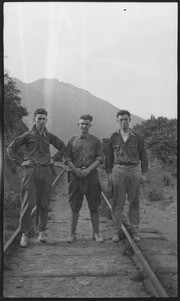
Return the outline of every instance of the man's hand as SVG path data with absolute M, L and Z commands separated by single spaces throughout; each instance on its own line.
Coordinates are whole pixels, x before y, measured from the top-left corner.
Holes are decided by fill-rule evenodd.
M 82 169 L 80 175 L 78 175 L 82 178 L 86 177 L 90 172 L 90 169 L 88 168 L 84 168 L 86 169 Z
M 21 165 L 21 167 L 25 166 L 29 167 L 34 165 L 32 164 L 34 164 L 32 160 L 28 160 L 24 161 Z
M 51 157 L 50 161 L 50 165 L 53 165 L 54 163 L 54 161 Z
M 74 171 L 78 177 L 80 177 L 82 170 L 81 168 L 77 168 L 75 169 L 74 170 Z

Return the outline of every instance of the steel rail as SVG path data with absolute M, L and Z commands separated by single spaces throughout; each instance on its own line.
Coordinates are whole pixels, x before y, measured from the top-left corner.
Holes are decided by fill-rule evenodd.
M 124 225 L 122 223 L 122 229 L 129 242 L 133 249 L 144 271 L 151 283 L 153 287 L 153 292 L 157 295 L 154 297 L 169 297 L 167 293 L 156 276 L 155 274 L 150 267 L 148 263 L 137 246 L 136 244 L 131 237 Z M 112 212 L 112 207 L 110 203 L 105 195 L 103 191 L 101 193 L 103 197 Z
M 19 233 L 20 231 L 19 226 L 15 231 L 5 243 L 4 246 L 4 253 L 5 253 L 15 239 Z M 54 164 L 57 166 L 63 169 L 61 170 L 63 171 L 61 171 L 53 182 L 52 185 L 53 188 L 54 186 L 55 185 L 57 181 L 66 169 L 66 167 L 57 165 L 58 164 Z M 33 208 L 31 213 L 31 217 L 33 217 L 34 213 L 35 215 L 36 209 L 36 204 Z

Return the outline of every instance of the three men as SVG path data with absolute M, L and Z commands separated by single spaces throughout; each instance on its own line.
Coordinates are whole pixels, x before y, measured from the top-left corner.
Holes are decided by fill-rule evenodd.
M 8 146 L 7 151 L 10 157 L 15 163 L 23 168 L 24 176 L 22 183 L 21 195 L 22 199 L 20 219 L 20 229 L 22 233 L 20 244 L 21 247 L 26 247 L 28 240 L 28 233 L 30 229 L 30 216 L 35 199 L 37 206 L 37 221 L 39 221 L 39 234 L 38 241 L 46 242 L 46 229 L 52 182 L 51 177 L 51 167 L 55 159 L 61 155 L 65 155 L 65 164 L 69 166 L 71 170 L 69 174 L 69 199 L 71 210 L 71 233 L 67 240 L 68 243 L 73 243 L 76 239 L 76 229 L 84 195 L 87 199 L 93 231 L 92 239 L 98 242 L 103 242 L 104 240 L 99 234 L 99 214 L 98 209 L 101 203 L 101 188 L 97 168 L 103 161 L 103 153 L 101 141 L 96 137 L 89 134 L 90 127 L 91 129 L 93 117 L 89 114 L 81 116 L 78 124 L 80 129 L 79 134 L 70 138 L 66 147 L 65 145 L 59 138 L 47 131 L 45 126 L 47 121 L 47 111 L 41 108 L 34 111 L 34 120 L 35 124 L 31 130 L 18 137 Z M 141 179 L 145 181 L 148 164 L 147 156 L 142 137 L 129 128 L 129 124 L 131 120 L 131 115 L 127 110 L 122 110 L 117 113 L 117 120 L 120 126 L 120 130 L 111 135 L 106 152 L 105 163 L 109 180 L 113 185 L 112 216 L 115 224 L 116 232 L 112 240 L 117 243 L 120 239 L 123 214 L 126 193 L 129 201 L 129 217 L 132 234 L 135 241 L 139 241 L 138 231 L 139 225 L 139 209 L 140 183 Z M 19 149 L 24 144 L 26 148 L 26 156 L 24 159 L 20 158 L 17 153 Z M 59 151 L 52 160 L 50 156 L 50 143 Z M 141 165 L 142 175 L 140 169 L 140 162 Z
M 98 209 L 101 203 L 101 190 L 98 173 L 96 168 L 103 163 L 103 154 L 101 142 L 98 138 L 94 136 L 89 134 L 89 130 L 92 124 L 93 116 L 89 115 L 83 115 L 81 116 L 78 124 L 80 128 L 80 133 L 76 136 L 71 137 L 68 142 L 67 147 L 65 158 L 65 163 L 71 168 L 72 172 L 70 172 L 69 196 L 69 200 L 71 209 L 71 231 L 70 235 L 67 240 L 68 243 L 73 243 L 76 239 L 76 229 L 78 221 L 79 213 L 82 206 L 83 196 L 85 195 L 87 199 L 93 231 L 93 239 L 99 242 L 103 242 L 103 238 L 99 234 L 99 216 Z
M 113 185 L 112 212 L 112 217 L 114 221 L 116 232 L 112 240 L 114 242 L 118 242 L 121 237 L 121 230 L 124 206 L 126 194 L 129 202 L 129 218 L 133 240 L 137 242 L 141 239 L 138 234 L 139 222 L 139 209 L 140 187 L 141 180 L 146 181 L 146 173 L 148 169 L 148 163 L 146 151 L 142 137 L 129 128 L 129 124 L 131 120 L 131 116 L 129 112 L 125 110 L 120 110 L 117 114 L 117 121 L 120 126 L 120 130 L 111 135 L 106 154 L 105 163 L 109 180 Z M 141 171 L 140 168 L 140 162 L 141 164 Z
M 50 155 L 50 143 L 59 151 L 54 156 L 54 161 L 59 156 L 65 154 L 66 146 L 59 138 L 47 131 L 45 126 L 47 122 L 47 111 L 41 108 L 34 111 L 34 120 L 35 124 L 31 130 L 14 139 L 14 141 L 7 147 L 7 152 L 10 157 L 16 164 L 22 166 L 24 175 L 22 182 L 21 195 L 21 202 L 20 224 L 19 226 L 22 233 L 20 244 L 21 247 L 27 247 L 28 239 L 28 233 L 30 230 L 30 217 L 35 199 L 37 206 L 37 223 L 39 220 L 39 235 L 38 240 L 44 242 L 46 241 L 46 232 L 48 213 L 48 207 L 50 199 L 52 180 L 51 166 L 54 162 Z M 26 148 L 26 158 L 19 158 L 17 152 L 24 144 Z

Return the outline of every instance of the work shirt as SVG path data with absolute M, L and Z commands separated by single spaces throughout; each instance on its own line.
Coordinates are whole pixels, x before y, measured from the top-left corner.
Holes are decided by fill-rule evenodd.
M 127 164 L 137 164 L 137 165 L 141 163 L 141 168 L 142 172 L 146 172 L 148 169 L 148 162 L 146 150 L 144 144 L 143 138 L 138 134 L 134 132 L 130 129 L 129 134 L 129 138 L 124 142 L 123 138 L 120 131 L 113 133 L 109 140 L 109 142 L 107 146 L 105 162 L 106 170 L 107 172 L 111 172 L 114 164 L 124 165 Z
M 44 164 L 48 164 L 49 163 L 51 158 L 50 155 L 50 144 L 54 146 L 55 148 L 59 150 L 53 157 L 54 162 L 56 158 L 65 153 L 66 147 L 64 143 L 56 136 L 47 131 L 46 127 L 44 131 L 41 135 L 37 130 L 35 124 L 32 129 L 32 130 L 26 132 L 20 136 L 14 139 L 12 143 L 8 146 L 7 151 L 10 157 L 17 165 L 21 165 L 24 161 L 29 159 L 35 162 L 36 163 Z M 20 157 L 17 152 L 21 146 L 22 146 L 25 145 L 26 151 L 24 158 Z
M 79 135 L 71 137 L 68 142 L 65 157 L 65 164 L 70 161 L 73 163 L 76 168 L 88 167 L 92 164 L 93 164 L 95 160 L 99 160 L 102 164 L 103 162 L 103 154 L 101 142 L 98 138 L 92 135 L 88 134 L 88 137 L 83 137 L 80 133 Z

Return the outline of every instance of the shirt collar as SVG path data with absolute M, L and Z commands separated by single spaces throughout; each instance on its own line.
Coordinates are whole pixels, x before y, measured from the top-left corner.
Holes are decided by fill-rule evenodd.
M 78 137 L 81 139 L 83 139 L 83 135 L 79 132 Z M 88 133 L 85 139 L 89 139 L 90 135 L 89 133 Z
M 132 134 L 132 136 L 135 136 L 135 133 L 131 130 L 133 129 L 129 129 L 129 138 Z M 120 128 L 116 133 L 121 135 Z
M 43 132 L 40 134 L 37 130 L 35 123 L 32 130 L 34 131 L 34 133 L 39 135 L 42 136 L 43 135 L 46 139 L 46 137 L 48 133 L 47 129 L 45 128 Z

